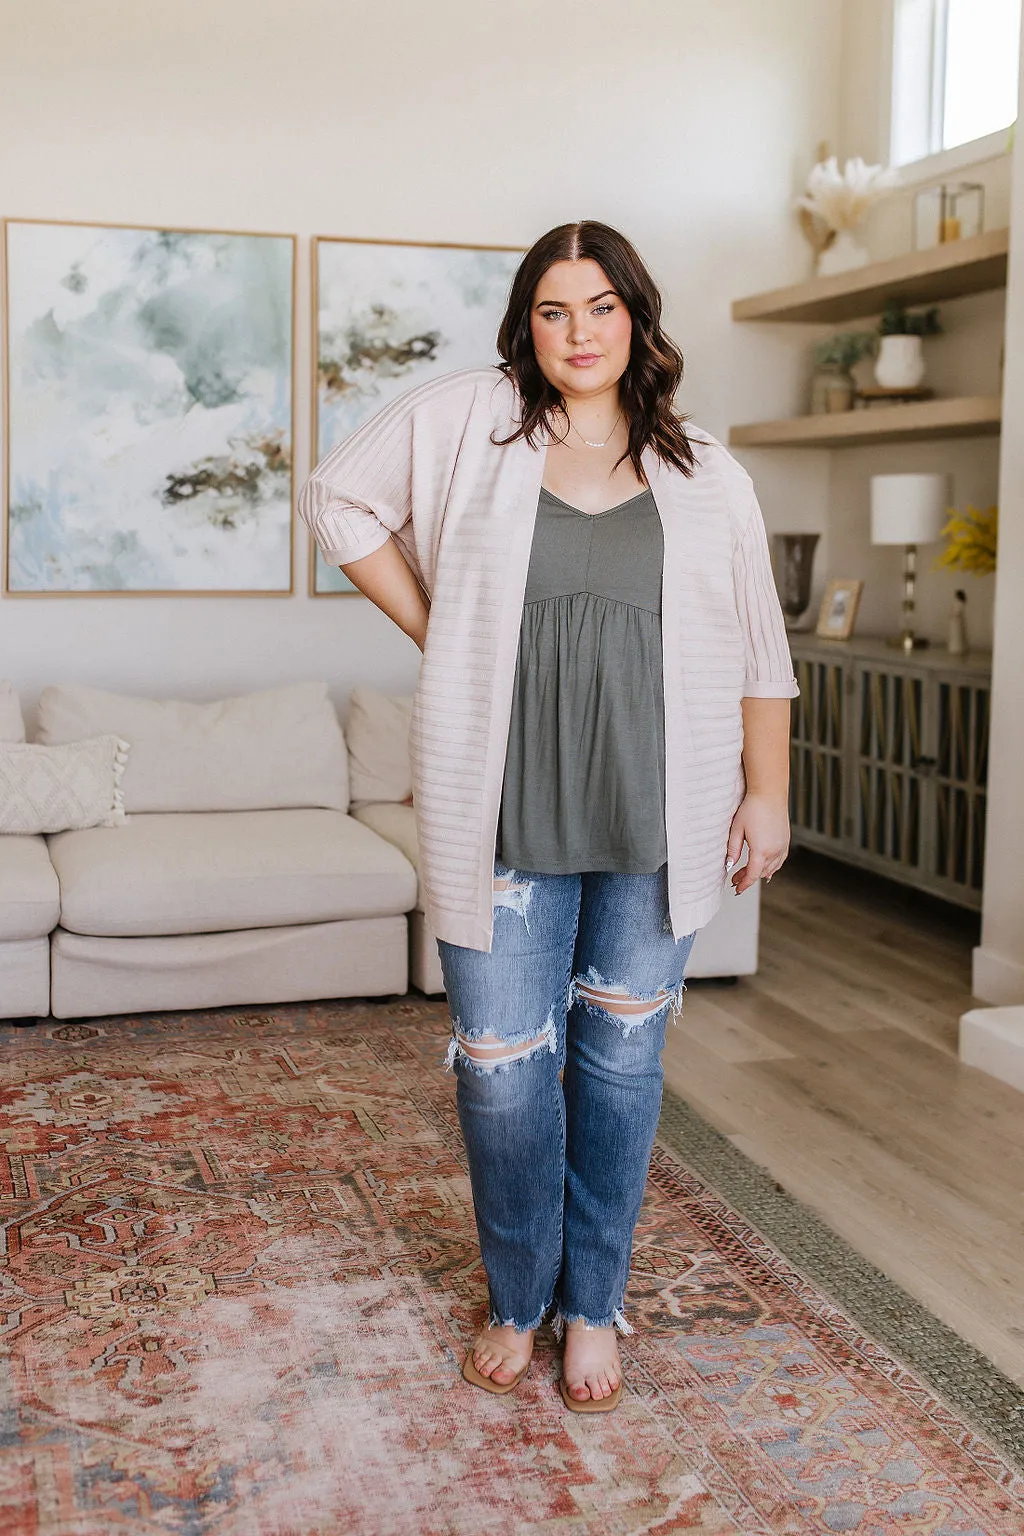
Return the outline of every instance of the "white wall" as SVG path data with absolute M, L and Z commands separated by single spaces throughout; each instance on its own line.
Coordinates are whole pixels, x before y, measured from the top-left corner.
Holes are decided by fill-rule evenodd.
M 312 233 L 526 245 L 552 224 L 576 217 L 607 219 L 633 237 L 664 288 L 668 327 L 688 355 L 683 404 L 702 425 L 723 436 L 731 421 L 777 415 L 779 399 L 797 392 L 803 366 L 788 337 L 756 336 L 728 320 L 732 297 L 788 280 L 807 260 L 790 208 L 820 138 L 837 135 L 842 0 L 631 0 L 368 0 L 75 0 L 0 0 L 3 86 L 0 97 L 0 216 L 299 233 L 297 483 L 308 469 L 308 238 Z M 327 676 L 339 702 L 359 679 L 411 690 L 419 653 L 363 599 L 306 597 L 306 533 L 296 528 L 297 594 L 290 598 L 0 598 L 0 674 L 13 677 L 29 707 L 46 682 L 71 679 L 111 688 L 201 698 L 300 677 Z M 759 455 L 768 529 L 821 525 L 828 465 L 821 455 Z
M 1002 435 L 1000 473 L 1000 523 L 995 592 L 992 715 L 985 860 L 985 879 L 981 944 L 974 951 L 973 993 L 992 1004 L 1024 1004 L 1024 720 L 1024 443 L 1018 426 L 1024 419 L 1024 241 L 1018 232 L 1024 230 L 1024 153 L 1013 156 L 1012 223 L 1015 235 L 1011 245 L 1007 307 L 1004 421 L 1016 426 Z M 1022 66 L 1022 112 L 1024 116 L 1024 70 Z

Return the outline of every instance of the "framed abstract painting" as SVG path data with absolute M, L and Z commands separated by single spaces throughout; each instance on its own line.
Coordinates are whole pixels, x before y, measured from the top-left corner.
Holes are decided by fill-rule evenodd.
M 521 248 L 390 242 L 321 237 L 313 241 L 314 463 L 319 462 L 333 447 L 397 395 L 434 376 L 463 368 L 489 365 L 497 361 L 496 336 L 514 274 L 524 253 Z M 355 594 L 357 590 L 339 569 L 326 563 L 310 540 L 310 590 L 313 595 Z
M 5 490 L 4 592 L 9 595 L 163 594 L 284 595 L 292 591 L 295 240 L 293 236 L 11 220 L 5 223 L 5 391 L 8 448 Z

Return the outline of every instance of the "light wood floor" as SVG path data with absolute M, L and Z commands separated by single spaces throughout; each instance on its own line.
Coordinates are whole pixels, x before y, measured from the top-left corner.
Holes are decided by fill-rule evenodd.
M 802 850 L 794 850 L 780 874 L 762 888 L 760 970 L 731 987 L 699 980 L 689 983 L 679 1027 L 669 1029 L 665 1079 L 676 1092 L 862 1253 L 1024 1386 L 1024 1095 L 957 1060 L 957 1017 L 970 1006 L 970 955 L 979 933 L 978 916 Z

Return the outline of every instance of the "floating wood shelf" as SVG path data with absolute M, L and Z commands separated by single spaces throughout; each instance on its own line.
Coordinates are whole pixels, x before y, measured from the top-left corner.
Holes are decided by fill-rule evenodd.
M 807 447 L 830 448 L 872 443 L 893 443 L 925 440 L 930 438 L 984 436 L 998 434 L 1001 422 L 1001 401 L 998 395 L 939 399 L 735 426 L 730 429 L 729 445 L 740 447 Z
M 887 299 L 897 298 L 909 305 L 940 302 L 1005 286 L 1009 237 L 1009 229 L 999 229 L 832 276 L 815 278 L 807 282 L 734 301 L 732 308 L 733 320 L 835 322 L 879 313 Z

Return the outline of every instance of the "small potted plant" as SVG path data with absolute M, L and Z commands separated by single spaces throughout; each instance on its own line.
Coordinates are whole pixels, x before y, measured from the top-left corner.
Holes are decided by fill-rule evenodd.
M 885 306 L 878 327 L 879 339 L 874 372 L 878 386 L 891 389 L 916 389 L 921 383 L 925 374 L 922 338 L 942 333 L 938 308 L 910 311 L 899 299 L 890 299 Z
M 852 408 L 856 386 L 850 370 L 874 350 L 875 338 L 872 332 L 841 332 L 818 344 L 813 351 L 816 370 L 812 385 L 811 414 L 845 411 Z

